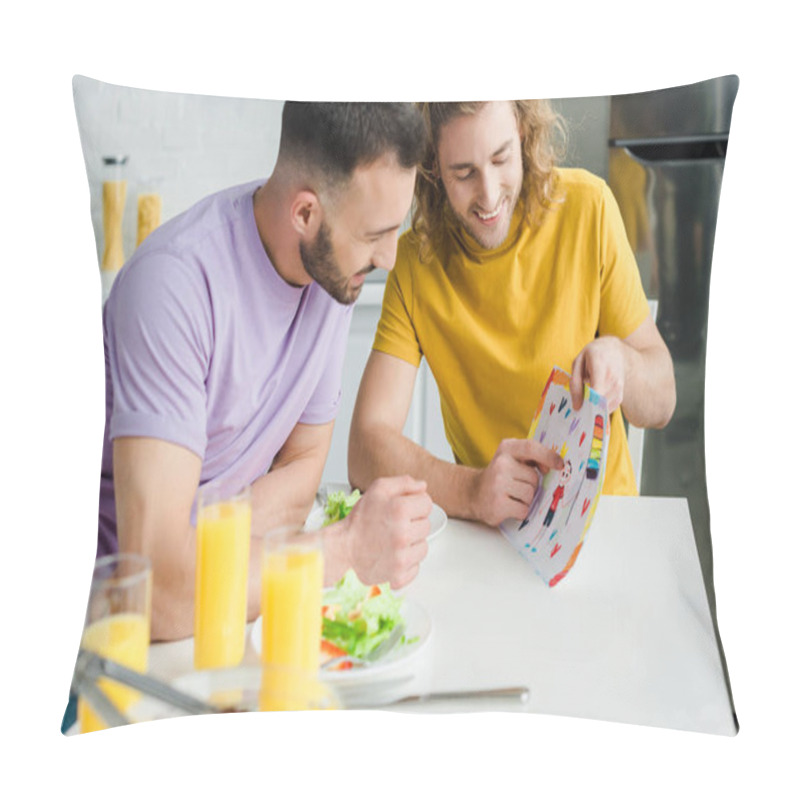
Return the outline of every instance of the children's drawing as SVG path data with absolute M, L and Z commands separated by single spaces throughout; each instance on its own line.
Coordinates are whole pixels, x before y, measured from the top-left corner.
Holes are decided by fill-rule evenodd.
M 528 436 L 561 454 L 564 465 L 560 473 L 552 470 L 542 477 L 526 517 L 522 522 L 510 518 L 500 525 L 500 530 L 551 587 L 560 581 L 574 564 L 591 521 L 602 488 L 607 451 L 608 412 L 605 398 L 588 386 L 584 386 L 584 402 L 578 411 L 573 410 L 569 388 L 570 374 L 554 366 L 543 393 Z
M 567 459 L 561 472 L 558 483 L 552 495 L 551 503 L 546 515 L 543 523 L 545 527 L 550 525 L 554 516 L 559 503 L 564 497 L 566 485 L 569 483 L 572 473 L 572 466 L 571 461 Z

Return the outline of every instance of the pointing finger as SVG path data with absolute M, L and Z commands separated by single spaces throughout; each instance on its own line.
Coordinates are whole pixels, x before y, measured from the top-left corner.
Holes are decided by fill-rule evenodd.
M 559 469 L 563 468 L 563 461 L 557 452 L 546 446 L 531 439 L 521 439 L 517 440 L 505 440 L 508 451 L 516 460 L 528 464 L 532 462 L 545 472 L 552 468 Z
M 530 460 L 536 464 L 540 472 L 546 474 L 551 469 L 559 470 L 563 468 L 563 460 L 559 454 L 550 447 L 547 447 L 531 440 L 531 455 Z

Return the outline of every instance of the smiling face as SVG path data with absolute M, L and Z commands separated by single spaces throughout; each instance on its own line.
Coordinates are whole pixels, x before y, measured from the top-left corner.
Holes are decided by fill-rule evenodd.
M 416 170 L 402 168 L 393 157 L 386 157 L 366 166 L 357 168 L 347 185 L 325 204 L 325 214 L 315 238 L 309 244 L 301 240 L 299 252 L 307 274 L 340 303 L 352 304 L 358 297 L 367 274 L 374 269 L 391 270 L 395 262 L 399 230 L 408 212 L 412 199 Z
M 455 117 L 441 127 L 437 149 L 438 167 L 450 206 L 466 231 L 485 249 L 492 249 L 501 245 L 508 236 L 512 215 L 522 187 L 523 171 L 520 133 L 512 105 L 507 102 L 488 102 L 474 114 Z

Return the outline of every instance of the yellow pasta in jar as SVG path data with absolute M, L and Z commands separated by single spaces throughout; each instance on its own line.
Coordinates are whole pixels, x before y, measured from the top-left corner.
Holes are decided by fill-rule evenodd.
M 137 240 L 136 244 L 137 246 L 156 228 L 160 225 L 161 219 L 162 203 L 160 195 L 153 193 L 147 193 L 138 195 L 137 209 L 138 213 Z

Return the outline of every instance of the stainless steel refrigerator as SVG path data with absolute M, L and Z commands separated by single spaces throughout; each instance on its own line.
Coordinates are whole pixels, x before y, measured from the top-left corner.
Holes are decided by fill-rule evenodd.
M 663 431 L 647 430 L 644 441 L 641 494 L 687 497 L 712 613 L 715 608 L 712 578 L 712 560 L 704 446 L 704 386 L 710 273 L 719 199 L 734 100 L 738 89 L 738 77 L 728 76 L 695 84 L 639 94 L 613 96 L 610 102 L 609 183 L 618 201 L 648 297 L 658 301 L 657 324 L 674 360 L 678 401 L 673 419 Z

